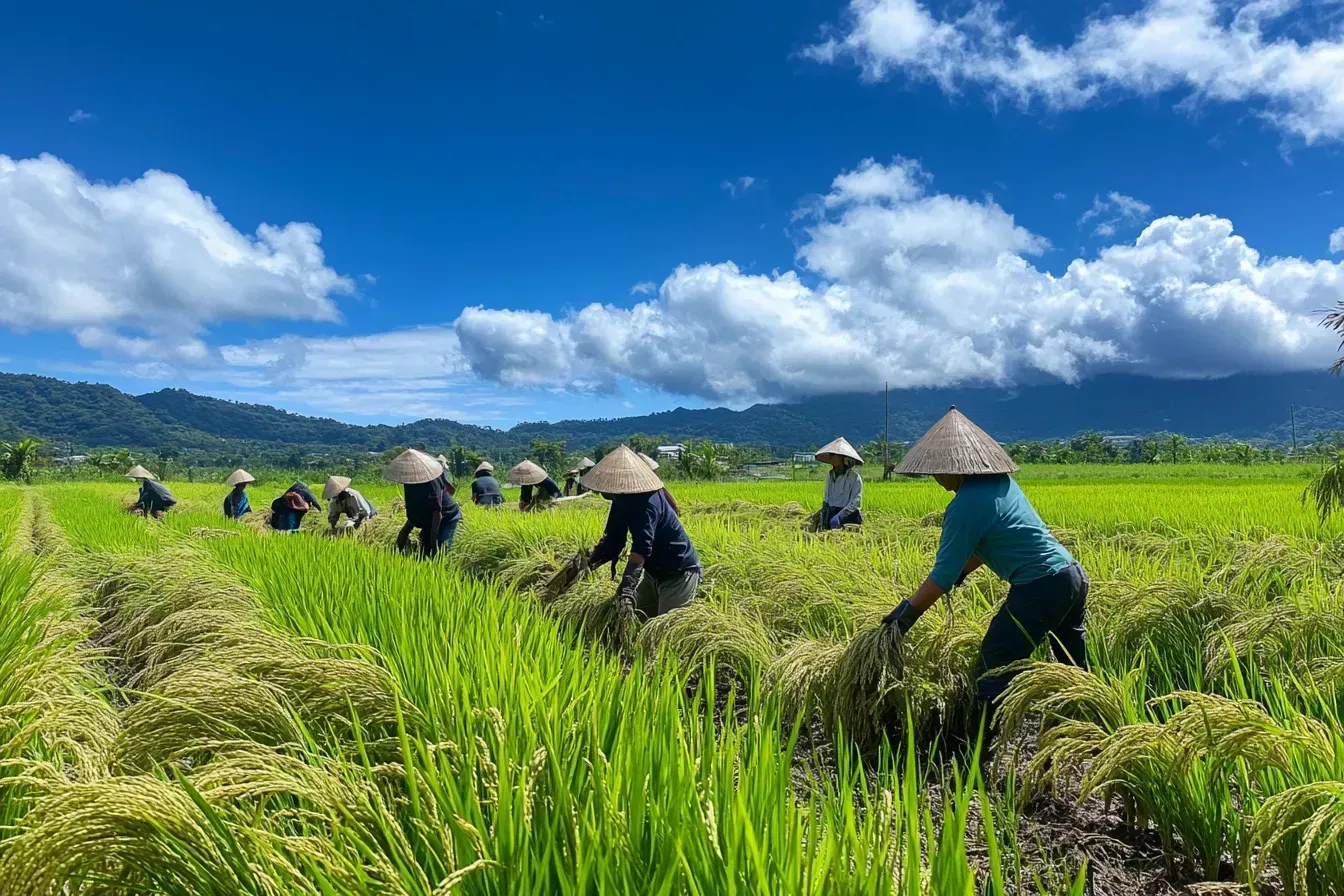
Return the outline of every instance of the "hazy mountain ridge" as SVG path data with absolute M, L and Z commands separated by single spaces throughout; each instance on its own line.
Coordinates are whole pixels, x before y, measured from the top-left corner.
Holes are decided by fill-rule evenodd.
M 85 447 L 162 447 L 215 450 L 247 444 L 346 448 L 373 451 L 404 444 L 463 445 L 483 451 L 524 448 L 534 437 L 565 441 L 575 450 L 641 433 L 673 439 L 708 438 L 723 442 L 766 445 L 778 453 L 815 447 L 840 433 L 859 443 L 873 438 L 883 427 L 882 394 L 840 394 L 775 405 L 759 404 L 743 410 L 682 408 L 638 417 L 521 423 L 505 431 L 442 419 L 426 419 L 396 426 L 365 426 L 286 412 L 269 406 L 216 399 L 173 388 L 134 397 L 106 385 L 70 382 L 27 374 L 0 374 L 0 438 L 32 435 Z M 1173 430 L 1194 438 L 1223 436 L 1288 442 L 1292 435 L 1289 407 L 1296 406 L 1298 440 L 1309 440 L 1314 433 L 1344 430 L 1344 383 L 1323 373 L 1268 375 L 1240 375 L 1218 380 L 1164 380 L 1118 375 L 1097 378 L 1075 386 L 1054 382 L 1009 390 L 980 387 L 892 391 L 890 430 L 893 441 L 913 441 L 953 403 L 1001 441 L 1066 438 L 1085 429 L 1124 435 Z

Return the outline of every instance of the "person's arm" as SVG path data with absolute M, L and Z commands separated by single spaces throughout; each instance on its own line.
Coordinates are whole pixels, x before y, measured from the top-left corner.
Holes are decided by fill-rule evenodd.
M 988 523 L 980 512 L 981 508 L 960 500 L 960 493 L 949 505 L 945 514 L 939 549 L 933 570 L 912 596 L 901 602 L 882 622 L 897 626 L 902 633 L 906 632 L 924 612 L 957 583 L 974 556 L 974 551 Z
M 625 546 L 628 527 L 623 512 L 623 507 L 613 502 L 610 508 L 603 536 L 592 550 L 590 557 L 590 564 L 595 567 L 609 561 L 615 560 Z
M 436 509 L 431 514 L 430 521 L 430 525 L 427 530 L 429 541 L 430 549 L 433 550 L 437 548 L 439 531 L 442 519 L 442 513 L 440 509 Z
M 396 544 L 399 551 L 404 551 L 408 545 L 410 533 L 413 528 L 413 524 L 408 520 L 401 528 L 397 537 Z
M 625 570 L 617 590 L 617 600 L 629 604 L 634 604 L 635 595 L 647 557 L 651 556 L 659 515 L 655 504 L 651 499 L 640 510 L 638 516 L 630 521 L 631 547 Z
M 643 565 L 652 552 L 659 517 L 657 505 L 653 500 L 648 500 L 645 504 L 637 518 L 631 521 L 630 563 Z
M 963 568 L 961 573 L 953 587 L 960 586 L 970 574 L 983 565 L 983 560 L 977 555 L 973 554 L 967 561 Z
M 334 529 L 338 524 L 341 513 L 342 502 L 338 498 L 331 501 L 328 506 L 328 518 L 330 527 Z

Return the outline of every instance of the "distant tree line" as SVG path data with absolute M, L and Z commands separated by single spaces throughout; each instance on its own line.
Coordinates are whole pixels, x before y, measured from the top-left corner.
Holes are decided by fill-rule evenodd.
M 1256 445 L 1242 440 L 1208 439 L 1195 441 L 1176 433 L 1151 434 L 1127 440 L 1112 439 L 1098 432 L 1086 431 L 1066 440 L 1044 441 L 1020 441 L 1004 446 L 1012 458 L 1019 463 L 1044 464 L 1162 464 L 1203 463 L 1249 465 L 1257 463 L 1280 463 L 1288 461 L 1325 461 L 1333 457 L 1344 445 L 1344 433 L 1320 434 L 1294 449 L 1287 445 L 1267 444 Z

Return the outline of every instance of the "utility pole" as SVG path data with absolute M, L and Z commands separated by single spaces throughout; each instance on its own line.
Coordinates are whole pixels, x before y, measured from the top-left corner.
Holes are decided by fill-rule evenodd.
M 1290 404 L 1290 416 L 1292 440 L 1292 450 L 1295 457 L 1297 450 L 1297 445 L 1295 421 L 1295 406 Z
M 890 474 L 889 429 L 889 382 L 884 383 L 884 420 L 883 443 L 884 462 L 883 463 L 883 481 L 889 480 Z

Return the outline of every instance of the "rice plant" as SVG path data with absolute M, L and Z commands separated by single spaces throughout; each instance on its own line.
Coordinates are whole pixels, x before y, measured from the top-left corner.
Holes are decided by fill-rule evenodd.
M 678 484 L 677 496 L 705 567 L 701 596 L 690 608 L 622 629 L 606 571 L 595 571 L 554 602 L 535 592 L 557 562 L 598 539 L 605 505 L 577 501 L 540 516 L 469 507 L 453 551 L 429 564 L 397 556 L 391 541 L 402 519 L 393 487 L 359 484 L 383 513 L 370 525 L 332 538 L 316 513 L 291 537 L 220 518 L 217 487 L 173 484 L 182 502 L 162 523 L 121 514 L 122 485 L 66 485 L 0 492 L 15 512 L 3 538 L 8 552 L 43 557 L 35 580 L 61 592 L 38 613 L 73 664 L 51 662 L 70 695 L 98 697 L 101 717 L 12 698 L 25 732 L 48 732 L 22 742 L 0 843 L 0 892 L 94 892 L 106 878 L 138 891 L 175 893 L 822 892 L 1075 892 L 1085 878 L 1015 829 L 1031 805 L 926 750 L 967 707 L 982 633 L 1008 586 L 980 572 L 897 643 L 876 621 L 918 585 L 931 566 L 946 494 L 923 482 L 870 483 L 863 531 L 811 534 L 798 529 L 820 486 L 791 483 Z M 1306 893 L 1338 891 L 1340 743 L 1339 523 L 1301 505 L 1301 473 L 1226 480 L 1195 469 L 1130 481 L 1056 471 L 1024 476 L 1024 489 L 1092 575 L 1089 669 L 1028 662 L 996 709 L 1003 740 L 1028 752 L 1004 762 L 1012 790 L 1115 802 L 1128 829 L 1154 834 L 1179 872 L 1253 884 L 1276 877 Z M 18 637 L 15 664 L 48 648 Z M 18 613 L 13 632 L 26 633 L 35 619 Z

